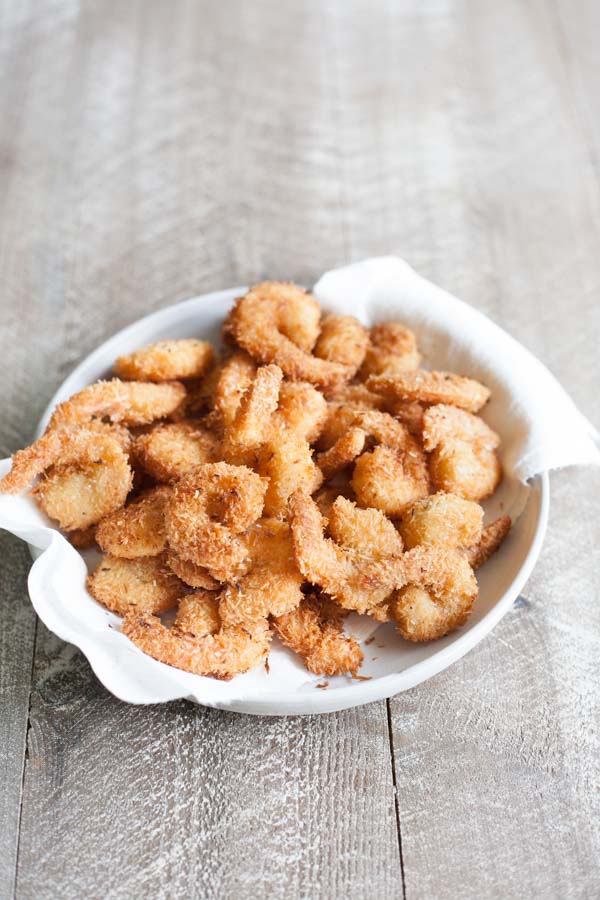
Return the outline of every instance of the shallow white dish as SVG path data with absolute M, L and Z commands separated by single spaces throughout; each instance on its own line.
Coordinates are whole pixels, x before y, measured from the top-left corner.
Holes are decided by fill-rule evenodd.
M 361 674 L 369 680 L 332 677 L 324 690 L 324 679 L 310 675 L 287 650 L 275 642 L 270 655 L 270 673 L 262 669 L 225 682 L 193 675 L 162 665 L 139 651 L 118 630 L 119 619 L 95 602 L 84 588 L 87 569 L 97 558 L 92 552 L 83 559 L 41 513 L 28 497 L 0 496 L 0 526 L 28 541 L 36 558 L 29 576 L 29 593 L 36 612 L 51 631 L 82 650 L 100 681 L 116 696 L 130 703 L 152 703 L 184 698 L 206 705 L 252 714 L 272 715 L 301 714 L 335 711 L 390 696 L 414 686 L 440 672 L 477 644 L 510 608 L 526 582 L 539 555 L 547 523 L 549 499 L 549 477 L 544 473 L 525 486 L 508 478 L 486 507 L 486 519 L 507 511 L 513 518 L 513 531 L 499 552 L 477 573 L 481 592 L 467 626 L 433 644 L 413 644 L 403 641 L 389 624 L 378 629 L 367 647 Z M 246 289 L 236 288 L 187 300 L 143 318 L 104 343 L 75 369 L 52 399 L 40 423 L 37 434 L 43 430 L 55 405 L 95 380 L 107 376 L 116 357 L 155 340 L 195 336 L 217 341 L 223 317 L 234 299 Z M 404 318 L 402 308 L 387 310 L 388 317 Z M 360 619 L 350 621 L 350 629 L 360 635 Z M 10 460 L 0 461 L 0 476 L 9 470 Z M 425 359 L 426 365 L 440 365 L 440 361 Z

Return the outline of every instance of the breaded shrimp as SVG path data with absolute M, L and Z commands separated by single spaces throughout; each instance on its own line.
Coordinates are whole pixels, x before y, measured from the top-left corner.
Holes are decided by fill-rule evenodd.
M 311 443 L 317 439 L 327 416 L 327 402 L 322 394 L 313 386 L 305 382 L 293 382 L 285 381 L 280 385 L 278 406 L 272 417 L 272 427 L 275 432 L 287 429 L 293 432 L 299 437 Z
M 390 616 L 396 623 L 397 629 L 405 639 L 416 642 L 439 639 L 464 624 L 469 616 L 478 591 L 473 571 L 462 554 L 457 551 L 435 546 L 418 546 L 404 555 L 405 579 L 407 584 L 398 591 L 389 605 Z
M 321 331 L 313 352 L 316 357 L 342 364 L 348 368 L 349 372 L 348 378 L 353 377 L 363 362 L 369 341 L 368 331 L 355 317 L 327 314 L 321 321 Z
M 375 508 L 392 517 L 400 516 L 408 504 L 427 496 L 429 492 L 429 478 L 425 456 L 419 445 L 407 432 L 402 449 L 396 449 L 383 445 L 376 446 L 371 452 L 363 453 L 356 462 L 351 482 L 358 501 L 361 506 Z
M 265 496 L 264 512 L 268 516 L 284 516 L 287 511 L 287 500 L 297 488 L 302 487 L 310 493 L 318 489 L 323 481 L 323 474 L 313 459 L 312 451 L 307 441 L 289 432 L 282 432 L 263 444 L 259 451 L 256 466 L 259 473 L 268 479 L 268 486 Z
M 214 405 L 215 412 L 221 423 L 221 428 L 225 428 L 233 422 L 243 396 L 255 378 L 257 369 L 257 364 L 248 354 L 241 350 L 237 350 L 228 358 L 224 362 L 221 367 L 216 387 Z
M 332 538 L 345 549 L 350 549 L 369 558 L 399 557 L 403 551 L 403 541 L 401 535 L 393 524 L 386 516 L 376 509 L 364 509 L 342 496 L 338 496 L 330 508 L 328 529 Z
M 221 581 L 226 581 L 236 577 L 247 554 L 247 545 L 240 535 L 261 516 L 267 482 L 248 468 L 220 462 L 198 467 L 175 484 L 165 507 L 166 532 L 170 547 L 182 558 L 207 568 L 211 576 Z
M 289 506 L 295 555 L 299 569 L 308 581 L 319 586 L 341 606 L 362 613 L 374 611 L 387 599 L 393 589 L 403 583 L 402 555 L 394 553 L 380 553 L 345 549 L 324 535 L 325 522 L 315 502 L 303 490 L 297 490 L 290 499 Z
M 248 574 L 231 584 L 226 585 L 221 595 L 220 615 L 223 623 L 227 625 L 240 624 L 273 615 L 279 615 L 294 609 L 302 599 L 301 587 L 304 580 L 296 563 L 289 524 L 284 521 L 266 518 L 258 521 L 252 528 L 249 535 L 249 551 L 251 566 Z
M 98 602 L 119 615 L 125 615 L 132 610 L 149 613 L 164 612 L 176 606 L 180 598 L 187 593 L 188 589 L 166 565 L 164 556 L 143 557 L 131 560 L 108 555 L 103 558 L 94 572 L 87 580 L 88 591 Z
M 330 479 L 352 463 L 363 451 L 367 437 L 367 435 L 361 428 L 351 427 L 347 432 L 340 436 L 330 448 L 317 456 L 316 461 L 325 479 Z
M 247 671 L 263 663 L 268 653 L 271 635 L 266 619 L 253 623 L 251 629 L 247 626 L 222 627 L 214 633 L 196 637 L 176 627 L 167 629 L 156 616 L 133 613 L 125 617 L 121 631 L 128 638 L 142 651 L 163 663 L 194 674 L 208 676 L 223 680 L 230 680 L 233 676 Z
M 174 624 L 178 630 L 198 638 L 207 635 L 216 633 L 221 628 L 221 618 L 219 612 L 219 593 L 203 590 L 197 590 L 180 599 L 178 610 Z
M 410 436 L 405 426 L 383 411 L 365 409 L 351 405 L 340 408 L 332 408 L 323 428 L 319 442 L 319 447 L 326 450 L 342 437 L 353 427 L 360 428 L 370 438 L 374 441 L 395 448 L 401 448 L 410 442 Z
M 259 362 L 277 364 L 289 379 L 306 381 L 325 389 L 332 389 L 351 378 L 352 369 L 339 363 L 317 358 L 311 354 L 319 329 L 319 307 L 314 298 L 295 285 L 272 282 L 265 282 L 254 287 L 243 297 L 239 299 L 227 319 L 225 329 L 243 349 Z
M 424 499 L 416 501 L 404 509 L 399 527 L 407 549 L 423 544 L 433 544 L 450 548 L 469 547 L 476 544 L 481 539 L 483 516 L 483 510 L 478 504 L 449 493 L 439 492 Z
M 56 408 L 49 423 L 48 431 L 69 425 L 80 425 L 95 417 L 104 418 L 130 426 L 146 425 L 158 419 L 164 418 L 174 412 L 184 400 L 186 395 L 185 387 L 178 381 L 157 384 L 133 381 L 127 382 L 114 379 L 110 381 L 101 381 L 87 387 Z
M 173 423 L 156 425 L 148 432 L 137 437 L 134 442 L 133 455 L 142 468 L 158 482 L 169 483 L 177 480 L 199 465 L 214 461 L 218 457 L 219 441 L 218 437 L 197 420 L 183 420 Z
M 284 644 L 302 657 L 308 670 L 314 674 L 331 676 L 345 674 L 356 675 L 364 657 L 361 648 L 355 639 L 344 634 L 340 619 L 327 616 L 328 608 L 317 599 L 312 597 L 303 599 L 297 609 L 273 618 L 275 632 Z
M 438 405 L 427 410 L 423 419 L 423 436 L 425 448 L 431 452 L 429 467 L 432 480 L 436 489 L 457 494 L 469 500 L 478 501 L 492 494 L 500 482 L 502 475 L 501 465 L 495 451 L 499 441 L 498 435 L 477 416 L 445 405 Z
M 387 322 L 372 326 L 369 335 L 370 340 L 360 372 L 360 378 L 365 379 L 372 375 L 392 375 L 418 369 L 421 360 L 414 333 L 409 329 L 396 322 Z
M 170 569 L 186 584 L 192 587 L 199 588 L 209 591 L 213 591 L 220 588 L 221 584 L 209 574 L 207 569 L 192 562 L 181 558 L 172 550 L 168 548 L 166 556 L 166 562 Z
M 164 519 L 164 506 L 170 490 L 165 487 L 158 487 L 143 494 L 128 505 L 117 510 L 102 520 L 96 528 L 96 541 L 104 552 L 113 556 L 131 559 L 158 555 L 164 551 L 166 543 L 166 537 Z
M 367 387 L 377 393 L 404 401 L 414 401 L 427 404 L 447 404 L 461 408 L 473 413 L 482 408 L 489 398 L 490 390 L 475 380 L 448 372 L 418 370 L 397 374 L 393 376 L 383 375 L 370 376 L 367 380 Z
M 465 555 L 469 563 L 473 569 L 478 569 L 497 551 L 510 531 L 512 523 L 509 515 L 504 515 L 483 528 L 483 531 L 478 542 L 470 546 L 466 551 Z
M 280 368 L 273 364 L 259 368 L 254 379 L 242 397 L 232 422 L 226 427 L 222 447 L 223 457 L 231 464 L 255 466 L 258 449 L 269 437 L 272 426 L 272 416 L 277 407 L 280 388 L 283 376 Z
M 331 507 L 339 495 L 349 500 L 355 500 L 355 496 L 351 486 L 347 478 L 342 475 L 335 478 L 333 482 L 330 482 L 324 485 L 313 495 L 313 499 L 324 517 L 328 518 L 330 513 Z
M 181 379 L 200 378 L 212 365 L 214 358 L 213 347 L 209 342 L 193 339 L 182 339 L 178 340 L 164 340 L 139 349 L 131 354 L 118 357 L 114 366 L 117 376 L 129 381 L 134 380 L 156 382 L 167 382 Z

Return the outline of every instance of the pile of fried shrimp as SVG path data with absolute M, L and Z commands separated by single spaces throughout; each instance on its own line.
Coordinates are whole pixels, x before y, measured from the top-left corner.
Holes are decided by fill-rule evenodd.
M 485 386 L 463 375 L 423 369 L 414 333 L 397 321 L 383 322 L 367 330 L 355 317 L 323 314 L 313 296 L 293 284 L 265 282 L 237 301 L 223 324 L 223 350 L 219 356 L 208 342 L 191 338 L 153 343 L 115 361 L 113 379 L 92 384 L 57 407 L 42 438 L 13 456 L 10 472 L 0 481 L 0 492 L 15 493 L 27 490 L 77 549 L 98 546 L 104 555 L 86 585 L 95 600 L 123 618 L 121 630 L 141 651 L 164 663 L 192 673 L 226 680 L 266 662 L 273 633 L 303 660 L 308 670 L 318 676 L 356 675 L 364 658 L 358 641 L 344 631 L 344 618 L 351 611 L 394 624 L 401 636 L 412 643 L 439 639 L 465 624 L 479 592 L 474 572 L 500 546 L 512 524 L 506 515 L 484 527 L 481 501 L 494 493 L 502 478 L 497 435 L 478 415 L 491 394 Z

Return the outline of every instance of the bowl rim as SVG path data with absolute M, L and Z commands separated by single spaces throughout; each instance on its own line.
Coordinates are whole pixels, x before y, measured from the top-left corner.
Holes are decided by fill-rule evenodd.
M 543 472 L 529 481 L 530 491 L 526 504 L 535 503 L 537 507 L 537 517 L 534 530 L 526 557 L 508 588 L 481 620 L 447 646 L 436 651 L 425 659 L 411 665 L 402 671 L 351 683 L 331 691 L 308 692 L 290 691 L 279 694 L 269 693 L 262 697 L 240 698 L 210 702 L 210 698 L 191 695 L 181 697 L 197 704 L 253 715 L 304 715 L 342 710 L 389 697 L 414 687 L 444 670 L 461 658 L 488 634 L 513 605 L 529 577 L 540 554 L 548 522 L 550 499 L 549 474 Z M 88 369 L 100 366 L 110 354 L 112 346 L 121 344 L 124 339 L 137 333 L 140 328 L 161 324 L 175 312 L 182 314 L 199 303 L 220 302 L 240 296 L 248 290 L 244 285 L 194 296 L 164 307 L 135 320 L 109 337 L 78 363 L 53 394 L 36 427 L 35 436 L 39 437 L 44 430 L 55 406 L 78 389 L 82 376 Z M 102 669 L 94 664 L 93 651 L 85 641 L 86 647 L 80 647 L 98 678 L 103 684 Z M 40 555 L 40 551 L 29 545 L 34 560 Z

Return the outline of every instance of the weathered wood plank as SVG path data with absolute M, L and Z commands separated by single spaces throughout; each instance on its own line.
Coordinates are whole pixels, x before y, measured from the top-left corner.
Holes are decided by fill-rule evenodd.
M 45 249 L 44 296 L 29 299 L 33 314 L 54 325 L 34 370 L 21 385 L 20 398 L 35 394 L 41 406 L 53 382 L 104 337 L 145 312 L 198 292 L 271 275 L 312 282 L 324 268 L 345 259 L 341 191 L 332 96 L 317 7 L 282 10 L 279 4 L 115 3 L 38 6 L 18 15 L 14 42 L 6 42 L 7 66 L 16 70 L 23 101 L 15 142 L 20 171 L 6 174 L 12 214 L 18 217 L 19 233 L 6 225 L 11 254 L 29 261 L 31 228 Z M 17 897 L 244 896 L 402 897 L 386 704 L 320 719 L 256 720 L 178 705 L 134 710 L 114 700 L 99 687 L 80 655 L 40 630 L 24 786 Z M 58 368 L 41 377 L 51 355 Z M 27 49 L 28 66 L 15 58 Z M 6 297 L 16 300 L 16 279 Z

